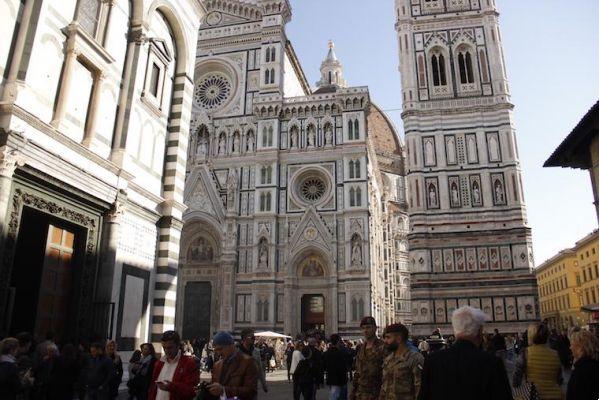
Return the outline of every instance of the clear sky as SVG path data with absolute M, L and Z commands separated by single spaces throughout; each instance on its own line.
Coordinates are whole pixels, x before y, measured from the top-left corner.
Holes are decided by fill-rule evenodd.
M 533 237 L 537 265 L 583 237 L 597 228 L 590 179 L 586 171 L 566 169 L 542 168 L 544 162 L 585 113 L 599 98 L 599 25 L 596 20 L 599 13 L 599 0 L 496 0 L 501 15 L 500 20 L 513 102 L 516 106 L 515 115 L 520 154 L 524 173 L 525 198 Z M 366 85 L 370 87 L 372 99 L 385 110 L 401 109 L 400 83 L 393 0 L 292 0 L 293 20 L 288 26 L 288 34 L 312 86 L 319 78 L 319 67 L 327 52 L 327 40 L 334 39 L 336 53 L 344 65 L 345 77 L 352 86 Z M 389 111 L 390 115 L 403 137 L 400 111 Z

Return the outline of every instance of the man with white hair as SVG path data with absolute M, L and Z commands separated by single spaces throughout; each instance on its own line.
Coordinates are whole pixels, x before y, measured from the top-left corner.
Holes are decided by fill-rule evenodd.
M 452 324 L 456 341 L 453 347 L 433 354 L 426 359 L 422 373 L 421 389 L 417 400 L 439 400 L 443 399 L 478 400 L 513 400 L 511 389 L 502 360 L 480 349 L 483 336 L 483 328 L 486 321 L 486 316 L 481 310 L 467 306 L 458 309 L 453 313 Z

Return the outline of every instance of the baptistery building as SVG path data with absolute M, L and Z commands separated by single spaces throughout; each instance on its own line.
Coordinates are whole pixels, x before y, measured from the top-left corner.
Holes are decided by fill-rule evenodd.
M 404 183 L 404 148 L 389 118 L 373 103 L 367 87 L 350 87 L 344 78 L 343 68 L 331 42 L 320 69 L 322 77 L 313 88 L 307 80 L 284 28 L 292 16 L 288 0 L 206 0 L 206 14 L 200 28 L 194 80 L 194 96 L 184 198 L 185 206 L 178 277 L 177 326 L 185 337 L 206 337 L 215 330 L 238 331 L 246 327 L 274 330 L 292 335 L 312 330 L 358 336 L 360 318 L 373 314 L 381 325 L 396 320 L 410 321 L 406 189 Z

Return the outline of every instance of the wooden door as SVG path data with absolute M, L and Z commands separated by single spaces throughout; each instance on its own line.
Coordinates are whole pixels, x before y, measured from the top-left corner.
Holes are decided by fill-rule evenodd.
M 68 331 L 68 327 L 73 274 L 72 265 L 75 237 L 74 232 L 49 224 L 40 288 L 35 327 L 35 334 L 42 338 L 47 332 L 53 332 L 57 340 L 63 339 Z

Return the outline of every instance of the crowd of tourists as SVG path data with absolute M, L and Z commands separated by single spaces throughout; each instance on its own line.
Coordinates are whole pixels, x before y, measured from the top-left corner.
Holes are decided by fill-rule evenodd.
M 363 339 L 356 343 L 335 334 L 326 339 L 321 335 L 302 335 L 292 342 L 257 340 L 253 329 L 244 329 L 237 342 L 230 332 L 219 332 L 210 340 L 182 341 L 176 331 L 166 331 L 161 338 L 162 355 L 158 357 L 151 343 L 143 343 L 128 361 L 127 393 L 130 399 L 169 400 L 256 400 L 260 391 L 268 392 L 266 373 L 286 366 L 288 379 L 292 382 L 294 400 L 315 400 L 318 390 L 327 390 L 329 400 L 437 400 L 446 399 L 477 400 L 481 399 L 596 400 L 599 396 L 599 338 L 589 331 L 551 332 L 544 323 L 533 323 L 522 336 L 503 337 L 496 329 L 493 335 L 484 335 L 485 313 L 469 306 L 456 310 L 452 317 L 453 334 L 445 338 L 438 329 L 428 338 L 411 339 L 408 328 L 400 323 L 388 325 L 378 338 L 376 320 L 372 317 L 362 318 L 360 325 Z M 118 397 L 124 373 L 123 364 L 115 342 L 57 346 L 51 334 L 36 345 L 28 333 L 0 341 L 0 399 L 109 400 Z M 212 374 L 206 382 L 200 382 L 201 369 Z M 509 377 L 506 368 L 507 359 L 516 365 Z

